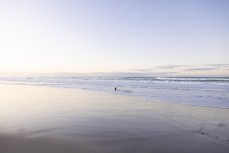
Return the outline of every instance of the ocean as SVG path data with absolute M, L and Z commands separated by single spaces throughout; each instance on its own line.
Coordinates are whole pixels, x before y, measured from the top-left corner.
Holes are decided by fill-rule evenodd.
M 181 104 L 202 106 L 222 108 L 229 108 L 229 77 L 138 77 L 116 76 L 56 76 L 48 77 L 41 76 L 37 77 L 0 77 L 0 83 L 3 84 L 31 85 L 40 86 L 48 86 L 64 88 L 73 88 L 80 89 L 91 90 L 116 94 L 139 97 L 155 102 L 159 101 L 160 102 L 177 103 Z M 117 89 L 115 92 L 115 86 Z

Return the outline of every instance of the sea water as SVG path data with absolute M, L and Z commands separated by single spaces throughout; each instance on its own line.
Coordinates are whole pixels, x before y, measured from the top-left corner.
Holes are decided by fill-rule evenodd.
M 0 77 L 0 83 L 9 84 L 35 85 L 38 86 L 49 86 L 65 88 L 74 88 L 81 89 L 92 90 L 130 96 L 135 96 L 154 101 L 192 105 L 205 106 L 212 107 L 225 108 L 229 108 L 229 77 L 138 77 L 116 76 L 58 76 L 46 77 L 43 76 L 39 77 Z M 118 89 L 115 91 L 115 87 Z

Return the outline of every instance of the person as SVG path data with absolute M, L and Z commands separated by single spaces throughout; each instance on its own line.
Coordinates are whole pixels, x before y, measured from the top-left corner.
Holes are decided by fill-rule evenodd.
M 115 92 L 117 90 L 116 86 L 115 88 Z

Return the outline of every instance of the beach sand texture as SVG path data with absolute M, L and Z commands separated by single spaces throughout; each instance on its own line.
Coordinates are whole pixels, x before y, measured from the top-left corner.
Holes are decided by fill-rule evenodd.
M 131 97 L 92 91 L 73 89 L 36 86 L 12 85 L 0 85 L 0 153 L 77 153 L 153 153 L 176 153 L 180 152 L 185 153 L 229 153 L 229 109 L 224 109 L 183 105 L 149 101 L 135 97 Z

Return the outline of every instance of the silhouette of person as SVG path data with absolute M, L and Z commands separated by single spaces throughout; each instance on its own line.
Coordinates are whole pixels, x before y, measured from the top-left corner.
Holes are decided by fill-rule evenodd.
M 115 92 L 117 90 L 116 86 L 115 88 Z

